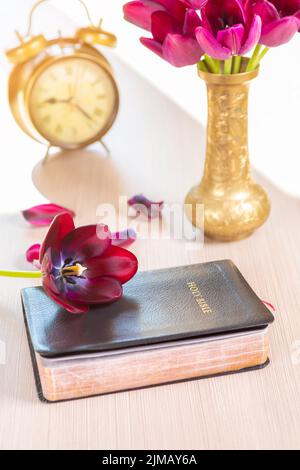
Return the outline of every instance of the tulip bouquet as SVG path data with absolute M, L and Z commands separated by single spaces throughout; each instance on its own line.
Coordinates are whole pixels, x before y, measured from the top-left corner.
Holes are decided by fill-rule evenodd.
M 252 55 L 246 66 L 246 72 L 257 68 L 261 60 L 270 48 L 279 46 L 288 42 L 300 29 L 300 0 L 137 0 L 125 4 L 124 9 L 125 19 L 134 24 L 152 33 L 152 38 L 141 37 L 141 43 L 153 52 L 176 67 L 180 67 L 197 64 L 200 70 L 212 73 L 236 74 L 242 71 L 242 57 L 253 50 Z

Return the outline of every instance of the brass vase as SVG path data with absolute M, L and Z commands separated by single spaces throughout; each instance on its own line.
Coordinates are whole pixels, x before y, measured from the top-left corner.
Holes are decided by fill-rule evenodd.
M 208 96 L 208 113 L 207 146 L 204 175 L 201 183 L 190 191 L 186 198 L 187 215 L 196 227 L 203 223 L 203 216 L 200 221 L 196 219 L 199 213 L 196 209 L 198 204 L 204 205 L 204 231 L 206 236 L 224 241 L 238 240 L 246 237 L 265 222 L 270 212 L 270 204 L 269 199 L 264 189 L 253 180 L 250 167 L 248 148 L 248 106 L 249 84 L 258 74 L 258 70 L 231 75 L 213 74 L 206 72 L 199 71 L 199 76 L 206 81 Z

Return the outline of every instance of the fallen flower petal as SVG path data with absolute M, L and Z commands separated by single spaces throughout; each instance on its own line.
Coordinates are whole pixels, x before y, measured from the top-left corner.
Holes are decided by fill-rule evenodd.
M 137 233 L 135 229 L 133 228 L 129 228 L 127 229 L 113 233 L 111 236 L 112 241 L 112 245 L 117 246 L 123 247 L 128 246 L 135 242 L 137 238 Z
M 40 247 L 42 246 L 39 244 L 35 244 L 28 248 L 28 249 L 26 252 L 26 260 L 30 263 L 35 263 L 39 261 Z
M 54 204 L 41 204 L 43 205 L 38 205 L 23 211 L 22 212 L 25 219 L 31 224 L 35 226 L 49 226 L 53 220 L 58 214 L 62 213 L 66 213 L 70 214 L 73 218 L 75 216 L 74 212 L 61 206 Z
M 149 218 L 153 218 L 161 216 L 164 205 L 164 201 L 156 202 L 151 201 L 142 194 L 140 194 L 135 196 L 128 200 L 128 205 L 134 209 L 138 216 L 141 212 Z

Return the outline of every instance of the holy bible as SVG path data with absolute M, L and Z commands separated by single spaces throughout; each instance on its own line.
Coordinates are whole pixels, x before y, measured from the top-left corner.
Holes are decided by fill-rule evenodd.
M 40 400 L 52 402 L 61 401 L 217 375 L 260 368 L 269 362 L 269 343 L 268 326 L 275 318 L 253 291 L 232 261 L 225 260 L 207 263 L 140 273 L 124 287 L 124 296 L 118 302 L 93 308 L 88 314 L 72 315 L 56 304 L 39 287 L 22 289 L 22 298 L 24 316 Z

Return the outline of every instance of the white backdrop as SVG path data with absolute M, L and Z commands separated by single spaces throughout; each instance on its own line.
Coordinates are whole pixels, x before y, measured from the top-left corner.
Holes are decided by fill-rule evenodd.
M 300 196 L 299 178 L 300 174 L 299 145 L 300 65 L 299 56 L 300 34 L 290 44 L 271 51 L 264 60 L 260 77 L 252 86 L 250 105 L 250 146 L 252 162 L 255 167 L 284 191 Z M 0 211 L 16 210 L 26 194 L 33 202 L 42 199 L 33 188 L 30 178 L 31 170 L 41 154 L 40 146 L 19 131 L 10 114 L 5 90 L 10 67 L 7 63 L 3 53 L 6 46 L 14 41 L 14 29 L 24 30 L 30 6 L 34 4 L 34 0 L 11 0 L 7 2 L 0 2 L 0 68 L 0 127 L 3 137 L 2 141 L 0 181 Z M 143 32 L 123 20 L 122 10 L 123 0 L 86 0 L 96 22 L 100 16 L 104 16 L 104 27 L 116 33 L 119 39 L 118 46 L 114 52 L 162 92 L 173 100 L 186 112 L 202 123 L 206 122 L 206 96 L 204 83 L 197 77 L 195 66 L 177 70 L 161 60 L 140 45 L 138 38 Z M 36 16 L 34 24 L 34 32 L 43 32 L 55 35 L 58 29 L 74 31 L 73 22 L 81 25 L 86 23 L 82 8 L 71 0 L 55 0 L 52 5 L 44 5 Z M 159 126 L 163 129 L 168 123 L 159 121 L 159 109 L 157 109 L 157 119 L 148 125 Z M 19 164 L 25 169 L 17 172 Z

